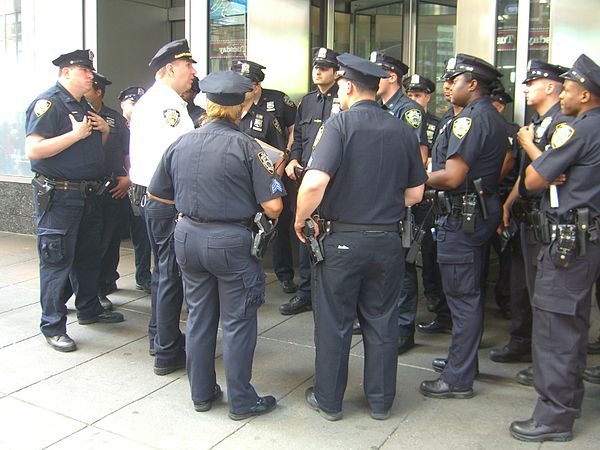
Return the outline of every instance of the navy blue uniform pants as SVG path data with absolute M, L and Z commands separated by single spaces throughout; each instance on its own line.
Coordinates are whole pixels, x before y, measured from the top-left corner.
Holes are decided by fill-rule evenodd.
M 100 198 L 100 203 L 102 210 L 102 235 L 101 239 L 102 253 L 102 257 L 100 279 L 100 285 L 109 285 L 116 281 L 120 276 L 117 270 L 120 258 L 120 253 L 121 231 L 128 220 L 128 208 L 129 198 L 115 199 L 106 191 Z
M 135 280 L 138 285 L 151 285 L 151 256 L 152 252 L 144 218 L 140 215 L 135 215 L 130 201 L 128 205 L 129 225 L 131 238 L 134 249 L 136 271 L 135 272 Z
M 475 233 L 464 233 L 462 226 L 462 218 L 458 215 L 441 216 L 437 221 L 438 261 L 442 278 L 443 287 L 451 313 L 453 325 L 452 334 L 452 341 L 449 349 L 448 362 L 440 377 L 449 384 L 460 387 L 471 387 L 478 369 L 478 361 L 477 354 L 483 330 L 484 307 L 482 285 L 487 243 L 499 224 L 501 217 L 499 200 L 491 198 L 487 203 L 489 216 L 487 220 L 483 220 L 479 214 L 474 215 Z
M 533 338 L 532 342 L 534 375 L 534 385 L 539 396 L 533 415 L 536 422 L 563 430 L 570 430 L 582 403 L 584 392 L 582 373 L 586 364 L 587 342 L 592 286 L 600 274 L 600 246 L 587 243 L 587 256 L 582 259 L 573 258 L 567 268 L 556 268 L 551 259 L 552 245 L 544 245 L 538 255 L 537 273 L 534 296 L 532 300 L 533 310 Z
M 258 396 L 251 383 L 253 357 L 257 339 L 257 309 L 264 303 L 265 289 L 265 275 L 259 262 L 250 255 L 251 231 L 236 224 L 218 223 L 199 224 L 185 218 L 178 222 L 175 231 L 175 248 L 179 265 L 181 269 L 189 311 L 186 330 L 187 368 L 193 402 L 207 401 L 213 393 L 216 382 L 215 367 L 215 350 L 218 324 L 220 318 L 223 336 L 223 358 L 230 411 L 234 413 L 247 412 L 258 401 Z
M 292 215 L 289 195 L 283 197 L 283 210 L 279 217 L 276 235 L 272 242 L 272 260 L 274 272 L 280 282 L 293 280 L 294 276 L 293 259 L 290 236 L 292 220 Z M 289 178 L 284 177 L 284 182 L 287 192 L 290 193 L 290 185 Z
M 348 375 L 349 354 L 352 337 L 352 324 L 357 314 L 362 329 L 365 358 L 364 363 L 364 389 L 371 411 L 381 413 L 391 409 L 396 391 L 398 325 L 398 300 L 402 285 L 404 266 L 404 255 L 399 234 L 384 232 L 351 232 L 347 233 L 334 233 L 323 240 L 325 261 L 314 266 L 312 283 L 316 354 L 315 369 L 315 394 L 320 406 L 331 413 L 341 411 Z
M 97 295 L 100 266 L 99 256 L 101 248 L 100 243 L 102 224 L 102 218 L 97 196 L 93 195 L 84 199 L 79 191 L 71 190 L 55 190 L 52 203 L 48 211 L 42 211 L 37 208 L 37 193 L 34 188 L 34 202 L 36 209 L 37 240 L 40 265 L 40 300 L 42 311 L 40 328 L 43 334 L 49 337 L 66 333 L 67 302 L 70 296 L 65 294 L 71 291 L 64 288 L 70 283 L 73 287 L 78 318 L 87 319 L 101 314 L 104 310 L 100 304 Z
M 150 338 L 154 337 L 154 348 L 156 352 L 155 366 L 166 366 L 177 360 L 184 347 L 183 337 L 179 327 L 183 297 L 183 289 L 175 254 L 173 237 L 176 221 L 176 211 L 174 205 L 165 204 L 148 198 L 142 208 L 147 228 L 148 235 L 155 260 L 152 282 L 151 296 L 152 302 L 152 315 L 150 325 Z M 151 330 L 154 322 L 155 330 Z

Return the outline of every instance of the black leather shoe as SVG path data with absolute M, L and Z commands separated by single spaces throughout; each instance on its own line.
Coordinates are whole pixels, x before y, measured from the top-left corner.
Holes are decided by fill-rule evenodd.
M 600 384 L 600 366 L 595 366 L 597 367 L 589 367 L 584 370 L 582 375 L 584 380 L 590 383 L 596 384 Z
M 587 348 L 587 353 L 590 354 L 600 354 L 600 339 L 594 342 L 588 343 Z
M 292 280 L 287 280 L 283 281 L 280 281 L 281 289 L 282 287 L 283 292 L 289 294 L 297 292 L 298 288 L 297 284 Z
M 81 318 L 78 318 L 78 323 L 81 325 L 86 325 L 96 323 L 98 322 L 103 323 L 118 323 L 124 321 L 124 317 L 121 313 L 110 311 L 104 311 L 104 312 L 96 316 L 89 318 L 85 319 Z
M 534 385 L 533 376 L 533 367 L 531 366 L 526 369 L 524 369 L 520 371 L 516 374 L 515 378 L 517 382 L 523 385 L 529 386 L 533 386 Z
M 153 370 L 156 375 L 163 376 L 184 368 L 186 367 L 186 355 L 185 351 L 181 351 L 178 356 L 174 361 L 167 363 L 159 362 L 158 364 L 156 360 L 153 369 Z
M 503 363 L 512 362 L 532 362 L 531 352 L 522 353 L 524 352 L 517 352 L 513 350 L 507 346 L 505 346 L 501 349 L 492 349 L 490 352 L 490 359 L 495 362 Z
M 329 412 L 321 408 L 316 398 L 314 391 L 314 387 L 309 387 L 305 392 L 305 400 L 309 407 L 314 410 L 318 412 L 324 418 L 329 421 L 337 421 L 342 419 L 343 415 L 342 411 L 336 412 Z
M 437 318 L 430 322 L 424 322 L 417 324 L 417 330 L 423 333 L 430 334 L 447 333 L 451 333 L 452 329 L 452 325 L 451 324 L 440 321 Z
M 61 352 L 71 352 L 76 350 L 76 344 L 66 333 L 61 335 L 51 336 L 46 336 L 45 338 L 48 344 L 54 349 Z
M 221 398 L 222 396 L 222 391 L 219 385 L 217 383 L 213 389 L 213 393 L 208 400 L 199 402 L 193 402 L 195 411 L 200 412 L 205 412 L 210 410 L 213 402 Z
M 406 352 L 415 346 L 414 335 L 410 335 L 412 336 L 400 336 L 398 342 L 398 355 L 400 355 Z
M 280 305 L 279 310 L 282 315 L 293 315 L 312 310 L 312 304 L 310 299 L 306 299 L 295 296 L 288 302 Z
M 432 362 L 432 367 L 436 372 L 441 373 L 445 368 L 447 364 L 447 358 L 434 358 Z
M 444 399 L 448 398 L 463 399 L 471 398 L 474 394 L 472 388 L 461 388 L 450 385 L 440 378 L 429 381 L 423 381 L 421 384 L 419 389 L 422 394 L 428 397 Z
M 105 296 L 110 294 L 118 290 L 118 288 L 116 282 L 111 282 L 113 283 L 104 284 L 101 286 L 98 293 Z
M 149 283 L 145 284 L 140 284 L 136 283 L 136 290 L 141 290 L 149 294 L 151 293 L 151 284 Z
M 233 420 L 243 420 L 250 417 L 257 416 L 269 413 L 276 407 L 277 403 L 275 397 L 268 395 L 270 396 L 260 397 L 259 398 L 255 405 L 246 412 L 242 413 L 237 413 L 229 412 L 229 418 Z
M 560 430 L 538 423 L 533 418 L 523 421 L 515 421 L 510 425 L 509 430 L 512 436 L 517 439 L 522 441 L 533 442 L 553 441 L 564 442 L 572 440 L 573 435 L 571 430 Z
M 99 295 L 98 297 L 101 305 L 105 310 L 110 311 L 113 309 L 113 305 L 109 298 L 103 295 Z
M 362 331 L 360 323 L 357 319 L 353 322 L 352 333 L 354 335 L 361 335 L 362 333 Z

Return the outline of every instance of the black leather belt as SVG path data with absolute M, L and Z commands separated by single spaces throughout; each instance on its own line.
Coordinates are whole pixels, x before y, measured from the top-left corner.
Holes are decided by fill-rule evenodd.
M 400 223 L 388 224 L 353 224 L 334 221 L 329 221 L 325 220 L 325 229 L 328 233 L 345 232 L 393 232 L 400 233 Z
M 65 190 L 74 190 L 82 192 L 96 192 L 102 183 L 101 181 L 96 180 L 86 181 L 88 180 L 76 181 L 60 180 L 49 178 L 41 174 L 36 176 L 36 180 L 37 179 L 48 184 L 56 189 Z
M 209 223 L 224 223 L 231 224 L 240 225 L 247 228 L 251 227 L 253 223 L 253 220 L 249 218 L 245 219 L 235 220 L 214 220 L 199 218 L 193 216 L 182 214 L 182 217 L 186 218 L 196 223 L 206 224 Z

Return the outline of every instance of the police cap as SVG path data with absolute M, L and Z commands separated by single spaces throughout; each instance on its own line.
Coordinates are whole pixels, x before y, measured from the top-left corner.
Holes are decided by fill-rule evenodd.
M 372 51 L 370 57 L 370 61 L 380 66 L 384 69 L 396 73 L 398 77 L 402 77 L 407 74 L 409 69 L 408 66 L 401 61 L 389 55 L 384 54 L 384 52 L 380 51 Z
M 565 67 L 551 64 L 537 60 L 529 60 L 527 68 L 527 72 L 525 80 L 522 82 L 525 84 L 536 79 L 542 78 L 546 78 L 552 80 L 562 82 L 560 75 L 568 71 L 569 69 Z
M 171 42 L 161 47 L 150 61 L 149 66 L 156 72 L 167 64 L 180 59 L 188 59 L 193 63 L 197 63 L 193 58 L 189 48 L 189 45 L 186 39 L 180 39 Z
M 348 53 L 344 53 L 337 57 L 340 67 L 337 73 L 338 77 L 365 84 L 365 85 L 375 87 L 378 85 L 380 78 L 388 78 L 391 76 L 382 67 L 368 60 Z
M 95 71 L 94 76 L 93 83 L 99 87 L 103 89 L 107 86 L 112 84 L 112 82 L 108 78 L 101 74 Z
M 244 102 L 245 93 L 252 91 L 253 87 L 251 80 L 233 71 L 226 71 L 222 72 L 213 72 L 208 75 L 199 82 L 199 86 L 202 91 L 206 93 L 207 99 L 214 103 L 224 106 L 231 106 L 238 105 Z
M 194 76 L 192 82 L 191 88 L 190 88 L 193 92 L 197 94 L 200 92 L 199 81 L 198 77 L 196 76 Z
M 454 68 L 456 64 L 456 60 L 455 57 L 450 57 L 446 62 L 444 73 L 442 74 L 438 80 L 439 81 L 447 81 L 452 79 L 452 76 L 454 72 Z
M 93 63 L 94 55 L 91 50 L 85 49 L 87 50 L 76 50 L 72 52 L 66 54 L 62 54 L 57 58 L 52 61 L 52 64 L 61 68 L 71 66 L 79 66 L 90 69 L 95 70 Z
M 312 49 L 313 51 L 313 66 L 323 67 L 328 68 L 337 68 L 339 65 L 337 59 L 336 59 L 339 55 L 339 53 L 333 50 L 323 47 L 317 47 Z
M 455 56 L 454 60 L 451 58 L 448 63 L 447 70 L 452 72 L 448 75 L 450 80 L 464 73 L 470 73 L 477 79 L 486 83 L 490 83 L 503 76 L 495 67 L 484 60 L 480 58 L 470 55 L 460 53 Z
M 581 54 L 574 63 L 572 68 L 565 73 L 561 75 L 562 78 L 574 81 L 580 83 L 585 88 L 600 98 L 600 67 L 585 54 Z
M 136 86 L 132 86 L 127 88 L 120 92 L 118 96 L 118 100 L 125 101 L 131 99 L 135 102 L 145 93 L 145 89 L 141 87 Z
M 237 60 L 232 63 L 231 70 L 235 71 L 248 78 L 252 81 L 260 83 L 264 80 L 265 76 L 263 71 L 266 67 L 254 62 L 247 60 Z
M 435 92 L 436 87 L 434 82 L 418 74 L 415 74 L 403 80 L 402 84 L 406 92 L 424 92 L 429 94 Z
M 490 97 L 492 101 L 496 101 L 505 105 L 509 103 L 513 102 L 513 98 L 506 92 L 504 86 L 500 80 L 496 80 L 491 83 L 491 92 Z

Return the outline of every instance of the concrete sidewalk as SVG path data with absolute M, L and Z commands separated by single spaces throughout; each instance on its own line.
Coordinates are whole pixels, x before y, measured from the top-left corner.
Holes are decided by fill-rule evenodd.
M 79 326 L 73 311 L 69 316 L 68 334 L 79 344 L 77 352 L 65 354 L 54 351 L 47 345 L 38 328 L 40 319 L 38 263 L 35 237 L 0 232 L 0 252 L 2 264 L 0 277 L 0 449 L 143 449 L 148 448 L 171 449 L 259 449 L 401 449 L 406 448 L 467 449 L 549 448 L 598 449 L 600 436 L 600 386 L 587 384 L 582 416 L 575 424 L 575 440 L 565 444 L 527 444 L 510 438 L 508 427 L 512 420 L 529 418 L 537 397 L 535 391 L 513 382 L 513 375 L 528 364 L 497 364 L 488 359 L 489 350 L 506 343 L 509 322 L 498 318 L 492 298 L 488 303 L 485 332 L 480 352 L 480 378 L 474 385 L 476 396 L 470 400 L 436 400 L 423 397 L 418 391 L 420 381 L 437 377 L 431 368 L 432 358 L 446 355 L 450 339 L 448 335 L 416 335 L 417 347 L 398 358 L 397 396 L 389 421 L 371 420 L 362 387 L 363 350 L 360 337 L 354 337 L 351 353 L 349 380 L 344 403 L 344 420 L 332 424 L 304 405 L 304 390 L 311 385 L 314 363 L 313 321 L 310 312 L 288 318 L 278 314 L 278 306 L 290 297 L 282 292 L 272 272 L 268 272 L 267 303 L 259 310 L 259 334 L 254 365 L 253 383 L 260 395 L 273 394 L 279 400 L 277 409 L 268 415 L 239 422 L 229 420 L 225 401 L 214 405 L 209 413 L 196 413 L 192 406 L 186 373 L 182 370 L 161 378 L 152 373 L 153 360 L 148 354 L 147 326 L 150 309 L 150 297 L 135 289 L 132 250 L 123 247 L 120 268 L 119 290 L 110 296 L 117 310 L 125 314 L 126 322 L 112 325 L 99 324 Z M 218 382 L 225 388 L 219 340 L 217 363 Z M 598 311 L 594 305 L 591 336 L 596 337 L 600 324 Z M 419 320 L 429 318 L 424 305 L 419 305 Z M 589 357 L 589 364 L 600 365 L 600 356 Z

